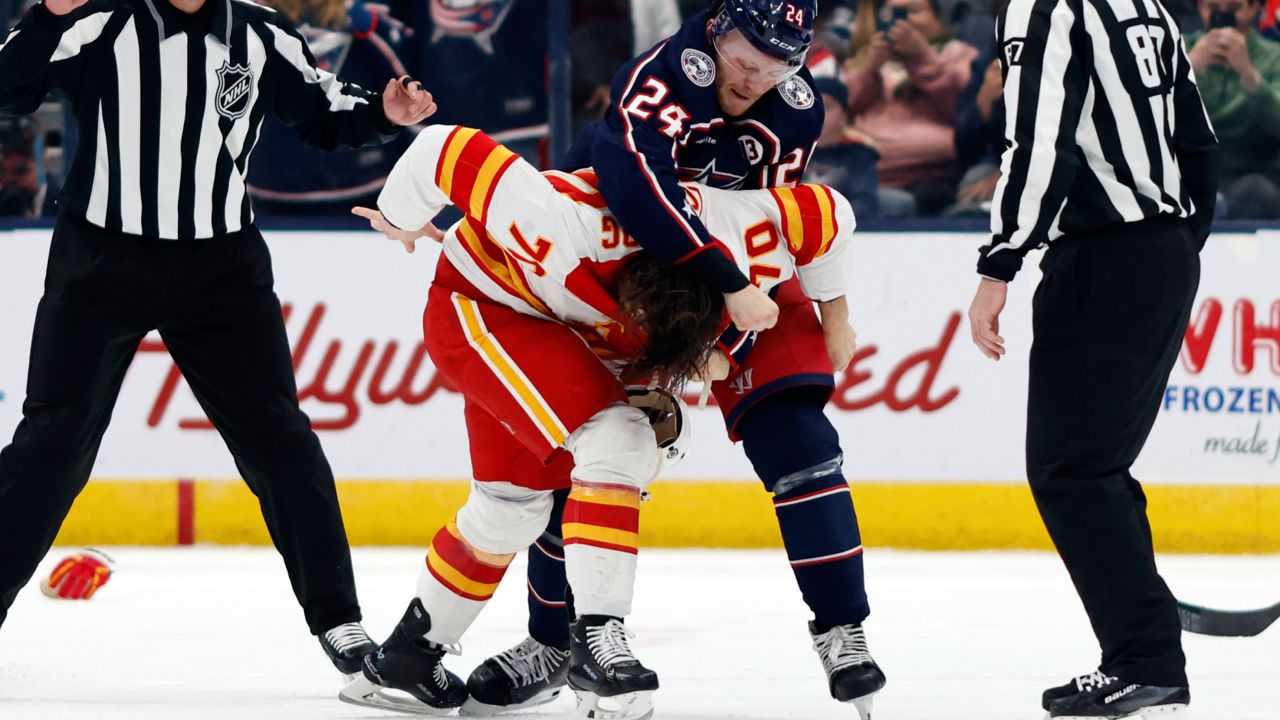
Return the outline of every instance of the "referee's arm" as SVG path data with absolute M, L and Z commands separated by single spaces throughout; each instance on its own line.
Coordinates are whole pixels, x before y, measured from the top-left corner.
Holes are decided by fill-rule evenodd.
M 992 279 L 1008 281 L 1014 277 L 1028 251 L 1046 241 L 1070 191 L 1078 164 L 1075 137 L 1088 80 L 1072 46 L 1071 33 L 1079 19 L 1066 0 L 1011 0 L 998 22 L 1001 62 L 1005 70 L 1006 148 L 1002 159 L 1001 174 L 992 205 L 992 242 L 982 248 L 977 272 Z
M 273 110 L 285 123 L 296 128 L 304 141 L 321 151 L 381 144 L 400 131 L 400 127 L 388 120 L 383 108 L 382 96 L 351 83 L 346 83 L 331 73 L 319 68 L 304 39 L 287 21 L 276 16 L 266 26 L 271 35 L 268 53 L 267 73 L 274 87 Z
M 34 5 L 27 15 L 9 34 L 0 47 L 0 112 L 18 115 L 25 115 L 37 110 L 51 88 L 68 86 L 71 80 L 77 77 L 83 49 L 100 35 L 113 11 L 112 5 L 94 1 L 62 16 L 53 14 L 42 4 Z
M 1188 219 L 1202 246 L 1208 235 L 1216 207 L 1219 168 L 1221 156 L 1218 142 L 1197 87 L 1183 40 L 1180 37 L 1175 61 L 1177 65 L 1173 91 L 1176 122 L 1172 145 L 1183 184 L 1194 205 L 1194 212 Z

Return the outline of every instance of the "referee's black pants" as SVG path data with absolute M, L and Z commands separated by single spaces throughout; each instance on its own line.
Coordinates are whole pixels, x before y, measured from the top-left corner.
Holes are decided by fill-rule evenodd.
M 65 213 L 54 231 L 43 296 L 38 306 L 32 343 L 26 401 L 12 444 L 0 451 L 0 621 L 49 548 L 76 496 L 86 484 L 123 380 L 141 340 L 153 328 L 159 332 L 206 414 L 221 434 L 247 484 L 257 496 L 273 542 L 284 559 L 293 589 L 313 634 L 360 618 L 349 552 L 332 473 L 306 415 L 299 409 L 292 363 L 266 245 L 255 228 L 203 241 L 175 242 L 111 233 Z
M 1033 301 L 1034 339 L 1030 356 L 1027 450 L 1028 476 L 1039 511 L 1082 600 L 1102 649 L 1101 670 L 1127 681 L 1159 686 L 1187 685 L 1176 601 L 1156 569 L 1144 492 L 1130 470 L 1154 424 L 1165 387 L 1183 339 L 1199 279 L 1199 245 L 1183 220 L 1161 217 L 1055 241 L 1042 260 L 1044 275 Z

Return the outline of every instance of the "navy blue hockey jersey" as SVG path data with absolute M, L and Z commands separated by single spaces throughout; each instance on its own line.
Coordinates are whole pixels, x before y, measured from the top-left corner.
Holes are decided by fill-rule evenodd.
M 612 102 L 603 119 L 587 128 L 561 164 L 568 171 L 592 166 L 599 176 L 603 194 L 612 212 L 647 251 L 665 261 L 688 262 L 720 292 L 733 292 L 746 286 L 747 280 L 722 248 L 718 248 L 695 213 L 686 206 L 680 180 L 691 180 L 726 189 L 753 189 L 797 184 L 808 163 L 825 118 L 820 95 L 814 92 L 810 73 L 804 69 L 761 97 L 743 117 L 724 117 L 716 101 L 714 51 L 707 33 L 707 13 L 690 18 L 675 35 L 623 66 L 613 79 Z

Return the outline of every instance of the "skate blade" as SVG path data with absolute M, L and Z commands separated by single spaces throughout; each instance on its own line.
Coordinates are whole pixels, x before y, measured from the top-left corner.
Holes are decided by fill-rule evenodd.
M 1189 720 L 1190 713 L 1186 704 L 1171 704 L 1148 707 L 1134 713 L 1116 718 L 1116 720 Z M 1054 717 L 1047 712 L 1043 720 L 1099 720 L 1097 716 L 1062 716 Z
M 861 720 L 872 720 L 873 701 L 876 693 L 874 692 L 867 695 L 854 699 L 850 701 L 854 706 L 860 716 Z
M 591 720 L 646 720 L 652 717 L 654 710 L 652 700 L 653 690 L 633 692 L 607 697 L 603 697 L 587 691 L 575 690 L 577 697 L 576 717 Z
M 562 687 L 548 689 L 524 702 L 510 705 L 497 705 L 487 704 L 470 697 L 459 709 L 459 716 L 488 717 L 542 705 L 553 701 L 558 698 Z
M 406 694 L 402 694 L 371 682 L 361 674 L 339 692 L 339 699 L 344 702 L 356 705 L 419 715 L 442 716 L 450 714 L 453 708 L 437 708 L 426 704 Z

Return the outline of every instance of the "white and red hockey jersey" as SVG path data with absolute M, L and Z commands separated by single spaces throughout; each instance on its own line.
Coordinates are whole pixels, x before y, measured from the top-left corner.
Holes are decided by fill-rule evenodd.
M 559 321 L 576 328 L 601 356 L 630 355 L 643 340 L 628 332 L 613 291 L 616 272 L 624 258 L 641 249 L 607 210 L 592 171 L 543 173 L 478 130 L 455 126 L 433 126 L 422 131 L 394 168 L 380 196 L 378 207 L 390 223 L 405 229 L 424 227 L 445 205 L 454 204 L 466 215 L 445 234 L 444 253 L 448 261 L 490 300 L 526 314 Z M 697 215 L 751 281 L 766 291 L 796 274 L 807 297 L 821 302 L 845 295 L 850 275 L 851 236 L 855 226 L 854 212 L 845 197 L 823 185 L 729 191 L 686 183 L 685 214 Z

